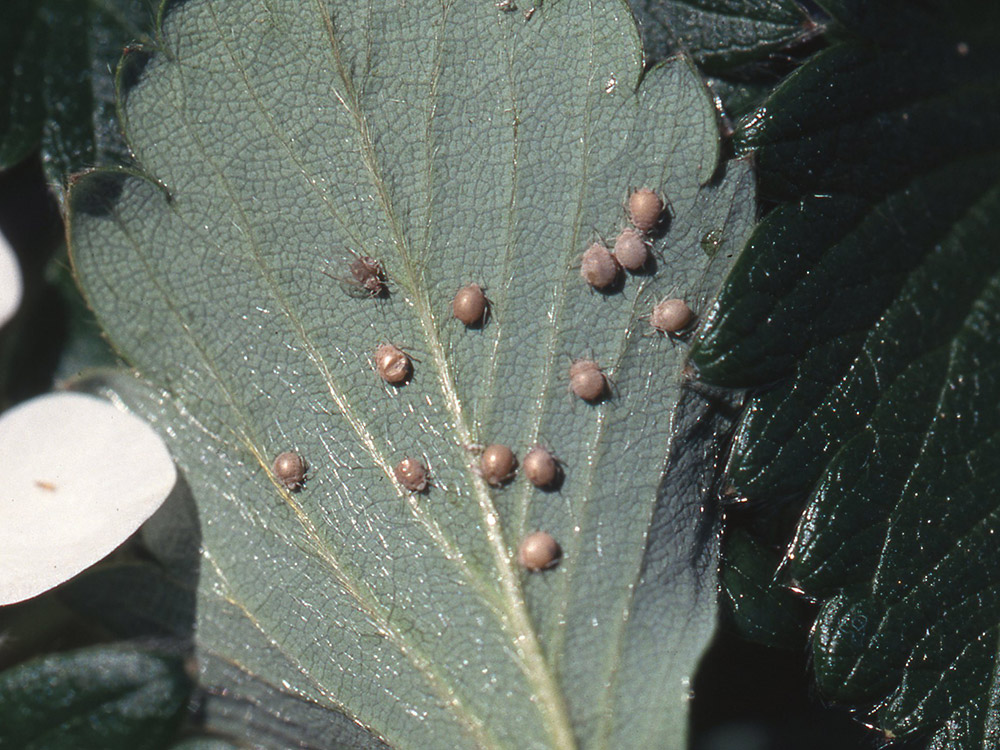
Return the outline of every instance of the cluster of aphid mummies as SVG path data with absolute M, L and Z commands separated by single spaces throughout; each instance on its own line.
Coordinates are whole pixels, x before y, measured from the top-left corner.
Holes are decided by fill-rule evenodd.
M 631 226 L 621 231 L 611 252 L 603 243 L 593 243 L 582 256 L 580 273 L 589 285 L 600 290 L 613 287 L 623 270 L 639 272 L 649 264 L 650 235 L 660 224 L 664 209 L 663 199 L 651 189 L 638 189 L 629 196 L 628 209 Z M 597 404 L 607 396 L 609 380 L 596 361 L 580 358 L 572 363 L 569 370 L 570 389 L 579 399 Z M 478 472 L 489 485 L 499 487 L 511 481 L 517 474 L 518 460 L 510 446 L 491 444 L 480 450 Z M 561 556 L 560 546 L 548 532 L 537 531 L 526 536 L 519 545 L 518 561 L 527 571 L 539 571 L 556 566 Z M 542 490 L 556 489 L 562 482 L 562 465 L 548 449 L 536 445 L 524 457 L 520 466 L 528 481 Z M 695 314 L 682 299 L 667 298 L 659 302 L 649 314 L 649 323 L 656 331 L 669 335 L 681 334 L 691 327 Z M 392 344 L 382 344 L 374 352 L 374 365 L 379 376 L 392 386 L 404 386 L 413 375 L 413 361 L 404 351 Z M 452 314 L 468 328 L 484 325 L 489 315 L 489 302 L 479 284 L 471 283 L 458 290 L 452 302 Z M 386 289 L 384 272 L 378 260 L 362 255 L 349 264 L 355 284 L 371 297 L 384 296 Z M 291 492 L 299 491 L 305 483 L 307 466 L 302 457 L 293 452 L 283 452 L 275 458 L 272 469 L 274 476 Z M 405 457 L 394 467 L 395 478 L 408 492 L 425 492 L 431 484 L 427 468 L 417 458 Z

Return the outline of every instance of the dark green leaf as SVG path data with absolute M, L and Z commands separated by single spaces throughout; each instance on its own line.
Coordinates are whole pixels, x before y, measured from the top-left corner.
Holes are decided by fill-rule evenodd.
M 127 149 L 121 137 L 115 115 L 113 71 L 127 42 L 147 42 L 153 18 L 150 0 L 5 0 L 0 16 L 0 168 L 9 167 L 25 158 L 40 145 L 48 180 L 60 185 L 67 174 L 82 168 L 127 158 Z
M 820 54 L 779 88 L 742 129 L 744 149 L 756 149 L 762 187 L 785 202 L 760 225 L 723 291 L 716 313 L 694 356 L 704 378 L 717 384 L 759 388 L 737 433 L 732 482 L 749 498 L 794 498 L 813 493 L 788 554 L 790 575 L 808 593 L 827 598 L 815 630 L 816 676 L 827 695 L 846 702 L 878 705 L 873 722 L 895 736 L 939 730 L 941 747 L 978 747 L 993 709 L 1000 613 L 1000 550 L 993 537 L 1000 532 L 995 452 L 1000 436 L 1000 220 L 1000 51 L 994 43 L 1000 24 L 996 7 L 968 3 L 885 4 L 856 23 L 863 31 Z
M 154 638 L 158 640 L 174 640 L 180 644 L 190 641 L 194 627 L 194 608 L 195 600 L 192 586 L 165 574 L 157 566 L 146 563 L 124 563 L 97 567 L 85 572 L 58 589 L 58 599 L 77 612 L 98 623 L 120 639 Z
M 796 0 L 628 0 L 641 29 L 645 53 L 650 60 L 661 60 L 679 51 L 689 52 L 701 66 L 710 72 L 717 72 L 748 63 L 766 60 L 777 51 L 789 46 L 815 32 L 815 24 Z
M 191 685 L 181 658 L 118 647 L 93 647 L 71 652 L 53 655 L 0 672 L 0 748 L 12 750 L 161 750 L 172 737 L 183 714 Z
M 742 637 L 755 642 L 780 648 L 801 648 L 804 642 L 803 630 L 810 622 L 810 608 L 803 599 L 781 583 L 779 569 L 783 559 L 782 554 L 764 545 L 745 530 L 731 527 L 724 536 L 721 553 L 726 563 L 721 573 L 721 590 L 728 603 L 736 629 Z
M 723 103 L 726 116 L 734 121 L 755 109 L 766 97 L 772 90 L 781 77 L 777 75 L 765 75 L 767 76 L 754 77 L 747 81 L 717 76 L 709 77 L 708 82 L 713 91 Z
M 99 171 L 78 181 L 69 198 L 75 266 L 101 322 L 126 356 L 163 392 L 118 394 L 166 434 L 196 498 L 201 545 L 196 628 L 200 652 L 299 702 L 281 720 L 318 731 L 362 730 L 395 747 L 618 747 L 679 745 L 686 730 L 685 687 L 715 623 L 715 519 L 703 498 L 727 418 L 699 400 L 685 400 L 685 345 L 650 333 L 644 316 L 666 295 L 682 295 L 702 314 L 754 219 L 753 181 L 745 161 L 718 171 L 719 139 L 709 94 L 685 57 L 643 73 L 637 31 L 618 0 L 543 5 L 529 18 L 486 3 L 401 3 L 276 5 L 189 0 L 167 15 L 161 37 L 170 54 L 154 58 L 128 96 L 125 123 L 143 175 Z M 641 185 L 664 191 L 672 218 L 654 242 L 655 264 L 606 295 L 593 292 L 580 277 L 580 255 L 589 243 L 620 231 L 627 191 Z M 562 460 L 566 478 L 557 492 L 541 493 L 522 479 L 492 490 L 476 471 L 476 443 L 509 442 L 520 455 L 542 442 Z M 563 547 L 562 562 L 554 570 L 527 576 L 515 563 L 519 540 L 538 528 L 552 533 Z M 602 404 L 586 404 L 567 392 L 569 363 L 591 356 L 605 367 L 614 387 Z M 469 331 L 449 314 L 453 294 L 470 280 L 485 286 L 493 306 L 487 325 Z M 390 291 L 380 300 L 352 294 L 342 281 L 359 253 L 384 263 Z M 387 341 L 406 348 L 415 363 L 411 382 L 391 389 L 372 371 L 372 352 Z M 311 466 L 303 491 L 288 493 L 270 471 L 275 454 L 299 450 Z M 413 496 L 393 479 L 393 465 L 408 454 L 426 459 L 434 481 L 426 494 Z M 205 671 L 205 682 L 252 706 L 257 698 Z

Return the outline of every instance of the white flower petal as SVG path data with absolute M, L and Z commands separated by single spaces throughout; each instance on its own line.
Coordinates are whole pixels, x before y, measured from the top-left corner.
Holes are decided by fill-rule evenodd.
M 0 605 L 31 598 L 65 581 L 106 556 L 130 536 L 160 506 L 176 482 L 176 468 L 162 440 L 144 421 L 95 397 L 73 393 L 55 393 L 32 399 L 0 415 Z
M 14 314 L 20 305 L 23 290 L 21 276 L 18 262 L 13 250 L 3 235 L 0 233 L 0 326 L 4 325 Z

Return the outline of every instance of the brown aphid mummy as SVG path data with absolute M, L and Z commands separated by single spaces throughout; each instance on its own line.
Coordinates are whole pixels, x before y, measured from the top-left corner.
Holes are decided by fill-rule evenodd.
M 691 325 L 695 317 L 693 311 L 682 299 L 668 298 L 659 302 L 652 310 L 649 320 L 651 326 L 657 331 L 668 334 L 677 334 L 682 332 Z
M 421 462 L 408 456 L 398 463 L 394 469 L 395 477 L 403 487 L 413 492 L 423 492 L 428 486 L 428 477 L 426 468 Z
M 491 444 L 484 449 L 480 457 L 480 474 L 487 483 L 493 486 L 501 486 L 514 476 L 517 466 L 517 458 L 509 446 L 498 444 Z
M 548 533 L 541 531 L 536 531 L 525 537 L 520 544 L 518 552 L 518 563 L 528 571 L 535 572 L 551 568 L 557 564 L 561 556 L 561 548 L 554 538 Z
M 580 273 L 587 283 L 597 289 L 604 289 L 613 285 L 617 280 L 620 270 L 619 262 L 602 243 L 593 243 L 585 252 L 582 257 Z
M 659 222 L 664 209 L 664 202 L 657 193 L 647 188 L 641 188 L 634 191 L 630 196 L 628 202 L 628 211 L 630 220 L 635 228 L 645 233 L 654 229 Z
M 305 461 L 296 452 L 286 451 L 277 455 L 272 466 L 272 471 L 275 477 L 288 489 L 294 492 L 299 490 L 304 484 L 307 467 Z
M 412 364 L 409 356 L 393 344 L 384 344 L 379 346 L 375 353 L 375 362 L 378 373 L 382 379 L 393 385 L 401 385 L 407 382 L 412 373 Z
M 545 447 L 537 446 L 530 450 L 524 458 L 522 464 L 523 473 L 531 483 L 537 487 L 542 488 L 550 487 L 555 484 L 560 474 L 559 463 L 551 453 Z
M 474 282 L 460 288 L 453 299 L 452 308 L 454 317 L 467 326 L 475 326 L 482 325 L 485 321 L 488 309 L 488 301 L 481 287 Z
M 641 232 L 627 227 L 620 233 L 615 242 L 614 249 L 614 256 L 621 266 L 631 271 L 639 271 L 646 265 L 649 259 L 649 249 Z
M 597 363 L 592 360 L 578 360 L 572 363 L 569 373 L 570 387 L 574 394 L 585 401 L 594 402 L 601 400 L 607 394 L 607 378 Z

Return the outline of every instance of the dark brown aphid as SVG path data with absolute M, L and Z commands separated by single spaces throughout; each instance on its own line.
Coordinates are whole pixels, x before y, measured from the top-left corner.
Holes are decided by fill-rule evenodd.
M 453 300 L 453 315 L 467 326 L 479 326 L 485 322 L 488 306 L 488 301 L 482 289 L 478 284 L 471 283 L 459 289 Z
M 401 349 L 391 344 L 384 344 L 379 346 L 375 353 L 375 362 L 378 373 L 385 381 L 393 385 L 401 385 L 406 383 L 412 374 L 412 364 L 410 358 Z
M 553 567 L 558 563 L 561 556 L 561 550 L 559 545 L 551 535 L 542 531 L 537 531 L 530 534 L 522 540 L 518 553 L 518 560 L 521 566 L 532 572 L 540 571 Z
M 304 482 L 307 468 L 304 460 L 295 452 L 287 451 L 279 454 L 274 460 L 272 470 L 275 477 L 288 489 L 294 492 L 300 489 Z
M 654 307 L 650 316 L 650 325 L 658 331 L 669 334 L 680 333 L 690 325 L 694 319 L 694 313 L 684 301 L 680 299 L 667 298 L 661 301 Z
M 570 381 L 570 387 L 574 394 L 585 401 L 594 402 L 601 400 L 607 394 L 607 379 L 598 364 L 591 360 L 578 360 L 572 363 L 569 373 Z
M 413 492 L 423 492 L 428 486 L 427 470 L 421 462 L 415 459 L 406 457 L 396 465 L 394 472 L 397 479 L 405 488 Z
M 642 234 L 635 229 L 627 228 L 620 233 L 615 242 L 614 249 L 614 255 L 620 265 L 631 271 L 641 270 L 649 260 L 649 250 Z
M 584 253 L 581 263 L 581 276 L 593 287 L 597 289 L 604 289 L 613 285 L 617 279 L 620 269 L 619 262 L 602 243 L 594 243 Z
M 524 474 L 533 485 L 540 488 L 545 488 L 553 486 L 559 477 L 560 471 L 559 464 L 550 451 L 539 445 L 530 450 L 524 458 L 522 465 Z
M 630 195 L 628 203 L 628 209 L 630 220 L 635 228 L 643 232 L 649 232 L 658 224 L 664 208 L 664 202 L 657 193 L 647 188 L 640 188 Z
M 510 480 L 516 472 L 517 462 L 516 456 L 508 446 L 499 444 L 491 444 L 484 449 L 480 458 L 480 473 L 487 483 L 493 486 L 499 486 Z

